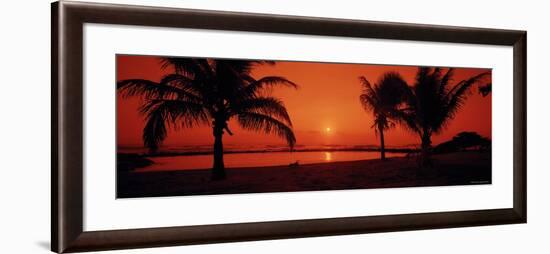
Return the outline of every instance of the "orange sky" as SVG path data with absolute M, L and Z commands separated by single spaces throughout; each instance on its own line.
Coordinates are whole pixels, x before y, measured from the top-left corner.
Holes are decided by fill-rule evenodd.
M 358 99 L 362 89 L 357 77 L 364 76 L 374 85 L 383 73 L 389 71 L 398 71 L 410 85 L 413 82 L 417 67 L 403 66 L 357 64 L 344 64 L 278 61 L 275 66 L 260 66 L 254 70 L 253 75 L 257 78 L 270 75 L 283 76 L 299 85 L 299 90 L 283 87 L 274 89 L 272 96 L 282 99 L 291 117 L 293 123 L 298 145 L 321 145 L 325 144 L 346 145 L 378 145 L 378 139 L 371 127 L 373 123 L 372 113 L 364 111 Z M 475 131 L 483 136 L 491 138 L 491 95 L 484 97 L 478 94 L 476 87 L 458 114 L 443 133 L 432 138 L 434 145 L 447 140 L 462 131 Z M 119 146 L 142 146 L 141 138 L 144 121 L 137 109 L 141 102 L 136 98 L 124 99 L 118 96 L 117 109 L 117 142 Z M 117 80 L 132 79 L 136 78 L 157 81 L 171 70 L 161 70 L 158 58 L 145 56 L 117 56 Z M 270 145 L 285 144 L 285 142 L 273 136 L 242 130 L 235 121 L 230 121 L 229 126 L 234 135 L 224 135 L 224 144 L 233 145 L 249 144 L 260 145 Z M 213 143 L 212 131 L 209 126 L 169 132 L 164 145 L 207 145 Z M 398 126 L 393 129 L 385 132 L 386 145 L 390 147 L 420 143 L 417 136 Z M 460 68 L 455 71 L 454 82 L 451 84 L 488 70 L 471 68 Z

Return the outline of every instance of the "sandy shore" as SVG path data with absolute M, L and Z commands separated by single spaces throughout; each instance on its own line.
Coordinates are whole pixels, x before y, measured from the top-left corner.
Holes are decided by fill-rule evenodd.
M 117 178 L 117 198 L 193 195 L 251 193 L 353 189 L 428 186 L 491 184 L 491 152 L 462 152 L 434 156 L 434 167 L 429 169 L 419 169 L 416 163 L 416 158 L 391 158 L 386 161 L 376 160 L 369 160 L 301 165 L 297 167 L 279 166 L 256 168 L 227 168 L 227 179 L 222 181 L 210 181 L 210 170 L 161 171 L 157 172 L 129 172 L 119 171 Z

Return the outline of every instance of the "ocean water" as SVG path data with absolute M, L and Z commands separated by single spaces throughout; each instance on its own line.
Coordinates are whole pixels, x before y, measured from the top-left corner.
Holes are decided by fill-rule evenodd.
M 232 153 L 224 154 L 224 163 L 226 168 L 247 167 L 258 167 L 288 165 L 297 162 L 301 165 L 306 164 L 323 163 L 343 161 L 352 161 L 374 159 L 380 158 L 380 152 L 364 151 L 301 151 L 297 152 L 265 152 L 243 153 Z M 177 170 L 206 169 L 211 169 L 213 162 L 213 154 L 204 154 L 202 155 L 183 155 L 169 156 L 147 157 L 154 162 L 152 165 L 142 168 L 137 169 L 137 171 L 154 171 Z M 404 156 L 404 153 L 386 153 L 386 157 L 395 157 Z

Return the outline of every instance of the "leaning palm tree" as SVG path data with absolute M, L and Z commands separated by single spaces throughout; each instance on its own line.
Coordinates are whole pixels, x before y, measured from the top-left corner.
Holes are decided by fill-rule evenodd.
M 165 76 L 158 82 L 140 79 L 131 79 L 118 82 L 117 87 L 122 96 L 141 96 L 144 102 L 140 109 L 146 120 L 142 138 L 145 146 L 153 153 L 158 151 L 159 147 L 167 135 L 167 128 L 177 129 L 195 127 L 201 125 L 211 126 L 213 130 L 214 142 L 213 149 L 214 159 L 212 171 L 212 180 L 218 180 L 226 178 L 223 159 L 223 144 L 222 139 L 224 132 L 233 135 L 227 122 L 234 117 L 244 130 L 262 131 L 268 134 L 274 134 L 284 139 L 292 150 L 296 141 L 290 117 L 282 101 L 269 95 L 270 89 L 278 85 L 297 88 L 296 84 L 283 77 L 275 76 L 269 76 L 258 79 L 252 77 L 251 72 L 255 66 L 263 64 L 274 64 L 274 62 L 261 61 L 222 60 L 187 58 L 161 58 L 162 68 L 173 68 L 174 72 Z
M 374 123 L 372 126 L 380 139 L 380 145 L 381 159 L 386 160 L 385 154 L 384 131 L 392 128 L 396 125 L 391 119 L 397 116 L 395 113 L 404 102 L 405 93 L 408 88 L 407 84 L 398 72 L 386 72 L 373 87 L 364 76 L 358 77 L 363 87 L 363 91 L 359 98 L 362 105 L 365 110 L 373 113 Z
M 407 96 L 405 109 L 397 112 L 403 125 L 415 133 L 419 135 L 421 142 L 421 152 L 422 166 L 427 166 L 431 165 L 430 153 L 431 147 L 431 139 L 432 135 L 441 133 L 446 128 L 465 102 L 471 87 L 481 82 L 490 72 L 485 72 L 461 81 L 451 86 L 454 71 L 451 67 L 445 71 L 441 68 L 419 67 L 416 76 L 414 85 L 409 90 Z

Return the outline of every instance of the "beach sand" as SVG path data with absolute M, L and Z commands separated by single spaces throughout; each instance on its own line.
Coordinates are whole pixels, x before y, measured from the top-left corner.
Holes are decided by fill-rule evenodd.
M 436 186 L 486 184 L 491 184 L 491 152 L 484 152 L 471 151 L 437 155 L 433 155 L 434 167 L 421 169 L 417 165 L 417 157 L 391 158 L 385 161 L 377 160 L 368 160 L 301 165 L 297 167 L 279 166 L 256 168 L 226 168 L 227 179 L 220 181 L 210 181 L 210 170 L 192 170 L 145 172 L 119 171 L 117 177 L 117 198 L 150 197 L 194 195 L 281 192 L 329 190 L 403 187 Z

